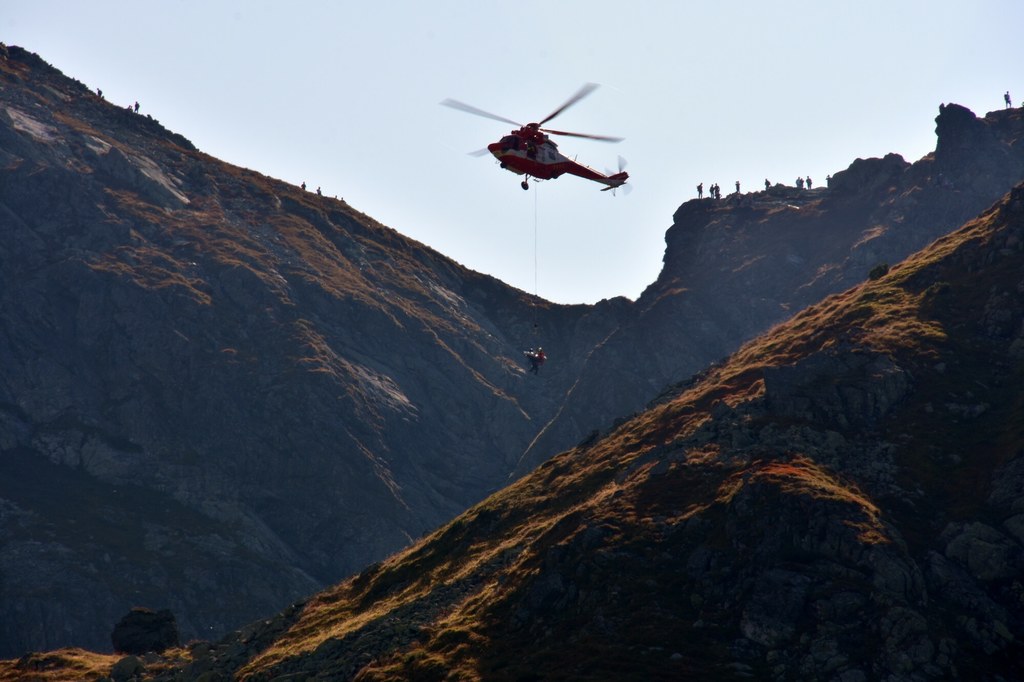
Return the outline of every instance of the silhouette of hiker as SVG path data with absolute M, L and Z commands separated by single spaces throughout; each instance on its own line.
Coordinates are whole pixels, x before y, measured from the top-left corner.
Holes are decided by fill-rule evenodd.
M 698 199 L 701 199 L 703 194 L 703 183 L 699 183 L 697 186 Z
M 140 107 L 140 105 L 138 101 L 135 101 L 134 104 L 134 113 L 138 114 Z
M 305 191 L 307 187 L 306 183 L 303 181 L 300 186 L 303 191 Z
M 736 194 L 739 194 L 740 192 L 740 181 L 736 180 L 738 181 L 735 181 Z
M 770 190 L 771 185 L 769 180 L 766 178 L 764 182 L 765 190 L 766 191 Z
M 812 189 L 812 180 L 809 175 L 808 177 L 807 175 L 806 182 L 806 186 L 808 190 Z
M 804 180 L 801 176 L 796 179 L 796 184 L 799 190 L 804 188 Z
M 316 192 L 318 196 L 322 196 L 321 188 L 318 185 Z
M 1010 108 L 1012 107 L 1011 98 L 1009 91 L 1005 91 L 1004 96 L 1005 108 Z

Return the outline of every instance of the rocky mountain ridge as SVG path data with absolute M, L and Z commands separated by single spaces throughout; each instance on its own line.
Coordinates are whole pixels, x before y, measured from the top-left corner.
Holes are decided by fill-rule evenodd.
M 0 653 L 72 643 L 109 647 L 109 626 L 134 605 L 156 604 L 173 609 L 185 638 L 224 631 L 268 612 L 379 559 L 447 520 L 505 482 L 535 425 L 555 411 L 555 398 L 537 388 L 521 366 L 520 343 L 539 319 L 555 345 L 585 344 L 608 334 L 624 305 L 552 306 L 460 266 L 337 202 L 211 158 L 148 118 L 114 106 L 23 50 L 11 46 L 1 58 L 0 213 L 0 452 Z M 565 385 L 573 372 L 570 352 L 543 377 L 547 386 Z
M 783 187 L 719 202 L 686 202 L 666 238 L 665 270 L 638 302 L 615 299 L 592 306 L 555 306 L 472 272 L 340 203 L 211 158 L 156 122 L 110 104 L 24 50 L 9 47 L 0 60 L 0 480 L 0 655 L 78 644 L 104 650 L 112 623 L 139 603 L 174 610 L 184 639 L 210 637 L 266 615 L 401 548 L 546 459 L 646 404 L 667 385 L 684 379 L 803 306 L 860 280 L 879 262 L 893 263 L 979 211 L 1024 176 L 1020 110 L 978 117 L 953 104 L 939 112 L 937 152 L 912 165 L 897 158 L 859 160 L 834 177 L 831 189 L 804 193 Z M 538 382 L 524 374 L 519 352 L 537 324 L 554 356 Z
M 734 680 L 1009 680 L 1024 676 L 1024 282 L 1024 183 L 982 216 L 865 284 L 825 299 L 746 345 L 724 362 L 667 392 L 654 405 L 605 435 L 554 457 L 523 479 L 488 498 L 417 544 L 324 592 L 213 644 L 199 643 L 142 661 L 67 651 L 0 664 L 0 679 L 9 674 L 90 662 L 94 670 L 130 669 L 145 680 L 247 679 L 252 680 L 328 679 L 371 681 L 423 679 Z
M 737 349 L 739 345 L 809 305 L 865 280 L 873 268 L 898 262 L 979 214 L 1024 178 L 1024 109 L 994 111 L 980 119 L 961 105 L 942 105 L 936 120 L 936 151 L 911 164 L 896 154 L 854 161 L 847 169 L 832 174 L 828 186 L 809 191 L 777 184 L 766 192 L 727 195 L 722 201 L 692 199 L 680 206 L 667 233 L 662 273 L 634 305 L 633 314 L 590 354 L 587 366 L 558 414 L 526 452 L 519 473 L 525 473 L 555 451 L 585 436 L 579 414 L 588 414 L 591 423 L 607 423 L 640 410 L 661 388 L 699 371 Z

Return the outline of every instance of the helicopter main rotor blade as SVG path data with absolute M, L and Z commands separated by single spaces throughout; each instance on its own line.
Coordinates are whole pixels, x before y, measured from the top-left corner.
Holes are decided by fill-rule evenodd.
M 540 130 L 546 133 L 566 136 L 590 139 L 607 142 L 611 142 L 615 143 L 620 142 L 625 138 L 618 137 L 584 134 L 564 131 L 560 131 L 543 128 Z
M 507 118 L 490 113 L 475 107 L 450 98 L 443 100 L 440 104 L 468 113 L 487 118 L 511 124 L 522 128 L 522 124 Z
M 558 108 L 544 119 L 540 121 L 538 125 L 541 125 L 561 114 L 565 110 L 579 101 L 591 93 L 599 86 L 595 83 L 586 83 L 577 92 Z

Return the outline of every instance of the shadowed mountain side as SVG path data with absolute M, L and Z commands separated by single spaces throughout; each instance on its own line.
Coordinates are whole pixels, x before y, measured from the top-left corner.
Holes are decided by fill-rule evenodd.
M 553 306 L 464 268 L 336 201 L 210 158 L 148 118 L 114 107 L 20 48 L 9 48 L 0 60 L 0 410 L 0 655 L 73 643 L 106 649 L 111 625 L 133 605 L 172 607 L 184 638 L 213 635 L 267 613 L 388 555 L 503 485 L 522 451 L 582 366 L 573 356 L 610 333 L 629 304 L 622 300 L 594 306 Z M 525 374 L 520 350 L 540 322 L 554 358 L 541 383 Z
M 600 439 L 563 453 L 516 483 L 479 504 L 418 544 L 291 609 L 222 641 L 177 653 L 176 672 L 155 679 L 198 679 L 201 675 L 232 674 L 250 680 L 325 678 L 344 680 L 701 679 L 948 679 L 965 675 L 981 680 L 1019 679 L 1024 673 L 1022 575 L 1024 567 L 1024 244 L 1024 184 L 993 209 L 880 277 L 809 307 Z
M 936 151 L 909 165 L 898 155 L 858 160 L 832 177 L 828 188 L 805 190 L 777 185 L 767 191 L 685 202 L 677 211 L 667 233 L 663 272 L 636 303 L 634 315 L 595 349 L 563 405 L 523 457 L 516 473 L 526 473 L 553 453 L 584 438 L 588 428 L 602 427 L 639 410 L 667 384 L 678 382 L 723 357 L 741 344 L 808 305 L 866 279 L 873 268 L 897 262 L 977 215 L 1024 178 L 1024 109 L 997 110 L 980 119 L 960 105 L 941 106 L 936 122 Z
M 339 202 L 210 158 L 156 121 L 105 101 L 22 49 L 0 48 L 0 618 L 0 656 L 72 644 L 107 649 L 111 625 L 134 605 L 173 609 L 183 639 L 212 638 L 363 568 L 410 543 L 542 461 L 611 423 L 820 296 L 857 282 L 882 261 L 892 263 L 979 210 L 1021 177 L 1021 110 L 993 113 L 981 119 L 955 104 L 941 109 L 936 152 L 910 167 L 896 156 L 856 161 L 825 190 L 799 193 L 784 187 L 719 202 L 686 202 L 668 233 L 664 272 L 636 304 L 619 298 L 592 306 L 555 306 L 466 269 Z M 536 341 L 536 324 L 551 358 L 539 378 L 525 375 L 521 350 Z

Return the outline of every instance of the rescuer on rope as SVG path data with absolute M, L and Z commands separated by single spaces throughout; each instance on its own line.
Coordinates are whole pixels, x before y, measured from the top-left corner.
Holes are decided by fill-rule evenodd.
M 538 374 L 540 368 L 546 360 L 546 355 L 543 349 L 539 347 L 535 350 L 531 348 L 523 353 L 530 362 L 530 371 L 535 374 Z

